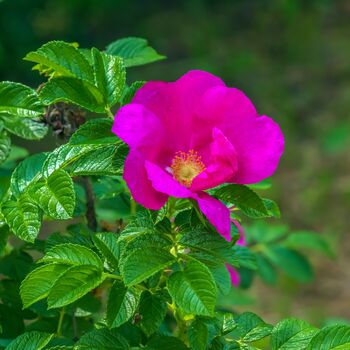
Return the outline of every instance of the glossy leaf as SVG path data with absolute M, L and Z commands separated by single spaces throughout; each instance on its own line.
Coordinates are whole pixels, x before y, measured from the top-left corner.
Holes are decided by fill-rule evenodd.
M 0 82 L 0 115 L 4 114 L 12 117 L 31 118 L 36 118 L 42 116 L 44 112 L 43 106 L 38 97 L 36 92 L 32 89 L 24 85 L 18 83 L 10 82 Z
M 43 121 L 39 120 L 17 117 L 9 117 L 1 116 L 4 123 L 4 127 L 8 132 L 27 140 L 37 140 L 42 139 L 46 135 L 48 131 L 48 127 Z
M 27 332 L 19 336 L 6 347 L 6 350 L 40 350 L 44 348 L 49 342 L 53 336 L 53 334 L 46 333 L 34 331 L 30 332 Z
M 322 350 L 345 350 L 350 349 L 350 326 L 344 325 L 336 325 L 332 326 L 326 327 L 322 329 L 315 335 L 307 346 L 306 350 L 315 350 L 313 349 Z
M 97 233 L 93 235 L 93 239 L 94 243 L 98 249 L 112 267 L 117 268 L 118 266 L 118 254 L 117 237 L 115 233 L 109 232 L 103 232 L 101 233 Z
M 5 130 L 1 130 L 0 133 L 0 164 L 4 162 L 7 158 L 10 152 L 11 146 L 11 140 Z

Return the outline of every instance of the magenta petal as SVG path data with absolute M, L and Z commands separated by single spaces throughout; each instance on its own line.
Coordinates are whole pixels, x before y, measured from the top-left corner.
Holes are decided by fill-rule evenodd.
M 207 194 L 205 192 L 201 192 L 197 194 L 197 201 L 200 209 L 209 221 L 226 240 L 229 241 L 231 240 L 230 231 L 230 214 L 229 210 L 223 203 Z
M 240 281 L 240 276 L 238 272 L 233 267 L 228 264 L 226 264 L 226 267 L 230 275 L 232 285 L 237 286 L 239 285 Z
M 237 170 L 237 155 L 234 148 L 230 142 L 218 128 L 214 128 L 212 132 L 213 141 L 210 146 L 210 153 L 209 158 L 207 161 L 207 167 L 204 171 L 194 178 L 191 186 L 191 190 L 196 191 L 203 190 L 215 187 L 229 180 L 234 175 Z
M 140 104 L 128 104 L 119 109 L 114 119 L 114 123 L 112 129 L 112 131 L 132 148 L 144 146 L 151 146 L 154 150 L 161 144 L 164 136 L 164 128 L 157 116 Z
M 139 152 L 135 150 L 131 150 L 128 155 L 125 162 L 124 171 L 124 179 L 127 183 L 133 197 L 135 201 L 147 208 L 155 210 L 159 209 L 164 205 L 167 200 L 168 196 L 162 193 L 158 192 L 153 188 L 150 180 L 148 179 L 144 163 L 145 161 Z
M 231 222 L 237 227 L 239 235 L 239 238 L 236 243 L 238 245 L 245 246 L 246 244 L 245 236 L 243 228 L 237 220 L 231 219 Z
M 153 163 L 146 161 L 145 165 L 147 173 L 148 178 L 152 183 L 153 188 L 162 193 L 178 198 L 191 198 L 195 196 L 192 192 L 182 185 L 177 181 L 171 175 L 161 168 Z
M 229 182 L 244 184 L 256 183 L 270 176 L 275 172 L 284 149 L 284 140 L 282 132 L 278 124 L 268 117 L 263 116 L 254 119 L 248 120 L 245 123 L 237 124 L 236 128 L 232 128 L 228 136 L 233 143 L 238 156 L 238 171 Z

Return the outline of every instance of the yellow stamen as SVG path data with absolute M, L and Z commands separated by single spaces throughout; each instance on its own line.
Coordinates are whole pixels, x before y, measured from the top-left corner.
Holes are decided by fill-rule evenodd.
M 205 166 L 197 152 L 193 150 L 186 152 L 179 151 L 175 155 L 174 159 L 172 160 L 171 167 L 172 173 L 175 179 L 185 186 L 190 187 L 194 178 L 203 171 L 205 170 Z

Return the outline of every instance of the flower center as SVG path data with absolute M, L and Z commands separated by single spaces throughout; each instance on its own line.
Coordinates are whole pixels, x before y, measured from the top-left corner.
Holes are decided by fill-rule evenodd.
M 197 152 L 193 150 L 189 150 L 188 152 L 184 152 L 180 151 L 176 153 L 174 159 L 173 159 L 170 167 L 173 175 L 175 179 L 186 187 L 190 187 L 194 178 L 203 171 L 205 170 L 205 166 Z

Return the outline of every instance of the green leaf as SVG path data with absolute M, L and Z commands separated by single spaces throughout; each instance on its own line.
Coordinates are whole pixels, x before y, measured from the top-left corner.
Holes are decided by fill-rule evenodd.
M 147 40 L 140 38 L 132 37 L 127 38 L 123 38 L 113 42 L 107 46 L 106 51 L 109 54 L 119 56 L 123 58 L 125 62 L 126 67 L 130 67 L 135 66 L 142 65 L 165 59 L 166 57 L 158 54 L 152 47 L 148 46 Z
M 130 348 L 127 342 L 115 329 L 109 330 L 105 328 L 101 328 L 87 333 L 81 337 L 75 346 L 76 350 L 125 350 L 131 349 Z
M 257 266 L 257 271 L 260 277 L 261 277 L 263 281 L 269 284 L 275 284 L 277 281 L 277 274 L 275 269 L 272 265 L 264 256 L 259 253 L 260 254 L 256 254 Z
M 5 130 L 1 130 L 0 133 L 0 164 L 4 162 L 7 158 L 9 155 L 11 147 L 11 140 Z
M 72 135 L 69 141 L 69 145 L 108 145 L 116 143 L 120 141 L 117 136 L 112 133 L 111 128 L 112 130 L 113 121 L 109 118 L 96 118 L 88 121 L 78 128 L 76 132 Z
M 37 63 L 40 66 L 35 66 L 34 69 L 38 69 L 42 72 L 48 73 L 55 76 L 59 75 L 71 77 L 75 77 L 92 82 L 93 82 L 93 72 L 91 67 L 86 59 L 74 45 L 61 41 L 51 41 L 42 46 L 36 51 L 28 53 L 24 58 L 25 60 Z
M 199 319 L 195 319 L 191 324 L 188 330 L 188 335 L 189 343 L 191 347 L 191 349 L 196 350 L 206 350 L 209 338 L 208 328 L 206 324 L 201 320 Z
M 313 278 L 313 271 L 311 266 L 308 260 L 304 256 L 297 252 L 280 246 L 274 246 L 264 250 L 265 256 L 273 263 L 277 266 L 289 276 L 297 281 L 304 283 L 310 282 Z
M 116 104 L 121 97 L 125 83 L 125 69 L 123 59 L 119 57 L 110 55 L 93 48 L 92 53 L 95 81 L 95 85 L 104 96 L 105 104 L 106 108 L 110 108 Z
M 4 123 L 4 128 L 9 132 L 24 139 L 31 140 L 37 140 L 41 139 L 46 135 L 48 131 L 48 127 L 43 121 L 39 120 L 30 119 L 26 118 L 26 119 L 19 117 L 9 117 L 1 116 Z
M 316 233 L 304 231 L 299 231 L 295 232 L 289 234 L 287 238 L 283 241 L 283 245 L 284 245 L 290 248 L 299 249 L 305 248 L 306 249 L 315 250 L 323 253 L 333 258 L 334 254 L 329 244 L 321 237 Z
M 266 337 L 271 334 L 272 329 L 271 325 L 265 323 L 261 318 L 254 314 L 250 312 L 246 312 L 235 318 L 235 321 L 238 325 L 237 331 L 241 340 L 248 343 L 257 341 Z
M 47 156 L 47 153 L 39 153 L 30 156 L 23 160 L 15 169 L 12 174 L 11 179 L 11 187 L 10 185 L 11 190 L 14 195 L 19 196 L 39 175 L 43 165 Z
M 145 83 L 145 81 L 135 81 L 129 86 L 125 86 L 123 94 L 121 101 L 121 105 L 124 105 L 130 103 L 138 89 L 140 89 Z
M 133 316 L 137 309 L 140 299 L 140 291 L 133 287 L 129 288 L 125 287 L 122 282 L 116 281 L 113 285 L 110 292 L 108 300 L 107 309 L 107 322 L 110 328 L 118 327 L 129 320 Z
M 271 335 L 271 342 L 272 350 L 301 350 L 306 349 L 311 340 L 318 331 L 319 330 L 311 326 L 306 322 L 301 320 L 290 318 L 291 319 L 286 319 L 278 323 L 274 328 Z
M 110 265 L 110 266 L 114 268 L 118 268 L 118 254 L 117 237 L 115 233 L 109 232 L 103 232 L 101 233 L 96 233 L 93 237 L 93 239 L 94 243 L 103 256 L 104 256 Z
M 231 252 L 233 261 L 232 262 L 237 264 L 233 264 L 234 266 L 238 264 L 239 267 L 244 267 L 252 270 L 256 270 L 257 268 L 256 256 L 255 255 L 250 249 L 244 246 L 236 245 L 232 247 Z M 230 260 L 229 263 L 231 264 Z
M 214 191 L 215 195 L 222 200 L 234 204 L 238 208 L 246 215 L 253 218 L 262 218 L 272 216 L 267 209 L 263 200 L 258 194 L 248 187 L 243 185 L 233 184 L 229 184 L 221 187 Z
M 30 192 L 32 197 L 48 216 L 58 219 L 67 219 L 72 218 L 76 202 L 76 199 L 74 187 L 72 179 L 66 171 L 59 169 L 51 174 L 47 179 L 44 179 L 34 185 Z
M 47 297 L 52 287 L 56 280 L 68 267 L 66 265 L 52 264 L 40 266 L 28 274 L 21 284 L 20 293 L 22 300 L 24 308 L 27 308 L 38 301 Z
M 42 116 L 44 112 L 43 106 L 38 97 L 37 93 L 32 89 L 24 85 L 17 83 L 3 81 L 5 82 L 0 82 L 0 115 L 7 115 L 12 117 L 31 118 L 36 118 Z
M 171 275 L 168 281 L 168 286 L 169 292 L 173 299 L 181 308 L 185 313 L 207 316 L 213 316 L 216 301 L 217 293 L 215 282 L 212 275 L 206 266 L 194 260 L 187 263 L 183 271 L 176 272 Z
M 140 324 L 141 328 L 146 335 L 149 336 L 157 331 L 163 321 L 166 314 L 167 308 L 167 303 L 166 293 L 159 291 L 153 294 L 148 291 L 142 293 L 139 309 L 139 313 L 141 317 L 141 321 Z
M 336 326 L 331 326 L 321 329 L 312 339 L 305 350 L 346 350 L 350 348 L 350 327 L 345 325 L 334 325 Z
M 103 96 L 99 89 L 87 81 L 69 77 L 58 77 L 47 82 L 40 92 L 39 97 L 45 104 L 49 105 L 58 102 L 63 102 L 75 104 L 92 112 L 101 113 L 105 113 L 105 105 Z
M 162 248 L 154 249 L 146 249 L 141 248 L 137 249 L 134 249 L 123 261 L 120 267 L 120 270 L 126 285 L 128 286 L 132 286 L 141 282 L 150 277 L 157 272 L 162 270 L 167 267 L 171 265 L 175 262 L 175 257 L 167 250 Z
M 48 296 L 48 308 L 58 308 L 72 303 L 80 298 L 99 285 L 104 281 L 105 277 L 102 273 L 102 270 L 90 265 L 80 265 L 76 266 L 73 266 L 66 270 L 55 282 Z
M 46 263 L 54 263 L 70 265 L 75 266 L 86 265 L 90 265 L 102 269 L 102 261 L 95 252 L 88 248 L 77 244 L 66 243 L 57 245 L 51 248 L 40 261 Z
M 207 266 L 212 274 L 216 283 L 218 290 L 224 295 L 228 295 L 231 290 L 231 284 L 232 286 L 230 275 L 225 265 L 221 264 L 216 265 L 212 266 Z
M 182 341 L 175 337 L 169 336 L 157 336 L 153 338 L 152 338 L 150 342 L 147 345 L 145 349 L 146 350 L 188 350 L 188 349 Z
M 42 332 L 33 331 L 31 332 L 27 332 L 19 336 L 6 347 L 6 350 L 40 350 L 44 348 L 49 342 L 53 336 L 53 334 L 44 333 Z
M 42 216 L 41 211 L 27 196 L 23 195 L 16 201 L 10 200 L 3 203 L 1 209 L 4 216 L 6 222 L 10 228 L 13 233 L 21 239 L 33 243 L 39 232 L 41 224 Z

